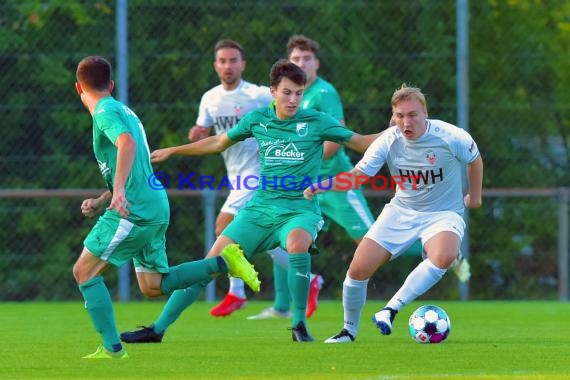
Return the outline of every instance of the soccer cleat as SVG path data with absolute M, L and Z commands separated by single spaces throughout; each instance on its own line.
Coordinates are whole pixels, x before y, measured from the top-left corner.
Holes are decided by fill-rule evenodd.
M 307 304 L 306 315 L 307 318 L 310 318 L 316 309 L 317 308 L 319 292 L 322 287 L 324 281 L 323 277 L 317 274 L 313 278 L 310 283 L 309 295 Z
M 158 343 L 162 342 L 163 337 L 165 333 L 159 333 L 161 334 L 155 332 L 153 326 L 148 327 L 144 326 L 138 326 L 142 329 L 129 332 L 124 332 L 120 334 L 120 337 L 123 342 L 130 343 Z
M 372 320 L 377 326 L 381 331 L 382 335 L 390 335 L 392 330 L 392 324 L 396 314 L 398 313 L 398 311 L 390 308 L 386 307 L 380 311 L 375 314 L 372 318 Z
M 470 265 L 467 259 L 460 254 L 458 258 L 453 262 L 450 268 L 457 276 L 460 282 L 465 283 L 470 279 L 471 275 L 470 269 Z
M 129 357 L 125 349 L 124 348 L 117 352 L 113 352 L 109 351 L 102 345 L 100 345 L 94 353 L 87 355 L 82 358 L 87 359 L 125 359 Z
M 265 309 L 264 309 L 258 314 L 247 317 L 248 320 L 260 320 L 264 319 L 285 318 L 290 318 L 291 316 L 291 312 L 289 311 L 279 311 L 273 308 L 274 307 L 270 307 Z
M 213 316 L 220 317 L 227 316 L 231 314 L 235 311 L 242 309 L 247 305 L 247 299 L 238 297 L 231 293 L 228 293 L 224 298 L 218 305 L 211 309 L 209 313 Z
M 355 337 L 351 334 L 345 329 L 343 328 L 340 333 L 325 340 L 324 343 L 350 343 L 355 341 Z
M 301 320 L 295 327 L 291 328 L 292 334 L 292 338 L 294 342 L 313 342 L 314 338 L 309 334 L 304 323 Z
M 229 244 L 222 250 L 221 255 L 228 267 L 229 274 L 234 277 L 239 277 L 255 292 L 260 292 L 260 281 L 257 276 L 258 274 L 255 270 L 253 265 L 247 260 L 238 244 Z

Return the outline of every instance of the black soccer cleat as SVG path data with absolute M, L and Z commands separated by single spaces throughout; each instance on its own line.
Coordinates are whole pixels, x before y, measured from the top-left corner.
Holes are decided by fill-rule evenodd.
M 153 326 L 148 327 L 144 326 L 138 326 L 142 329 L 129 332 L 124 332 L 120 334 L 121 340 L 126 343 L 161 343 L 164 335 L 164 333 L 156 333 L 153 328 Z
M 314 341 L 314 339 L 308 332 L 304 323 L 301 320 L 295 327 L 291 328 L 293 341 L 298 342 L 310 342 Z

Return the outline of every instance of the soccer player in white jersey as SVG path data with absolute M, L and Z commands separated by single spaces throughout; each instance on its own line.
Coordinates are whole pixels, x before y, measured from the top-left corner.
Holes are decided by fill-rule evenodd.
M 362 310 L 366 300 L 367 286 L 370 277 L 385 263 L 398 257 L 416 240 L 420 239 L 423 245 L 424 259 L 408 276 L 403 285 L 381 310 L 371 318 L 384 335 L 391 334 L 394 317 L 401 308 L 426 292 L 437 283 L 458 258 L 461 241 L 465 231 L 464 208 L 476 208 L 482 205 L 482 192 L 483 163 L 476 144 L 467 132 L 455 126 L 439 120 L 429 119 L 425 97 L 420 89 L 404 85 L 392 95 L 393 120 L 396 124 L 380 136 L 368 149 L 361 160 L 351 171 L 333 179 L 333 188 L 337 190 L 348 189 L 376 174 L 384 164 L 388 165 L 392 178 L 396 184 L 396 195 L 385 207 L 356 250 L 343 284 L 344 326 L 340 333 L 328 339 L 324 343 L 344 343 L 353 342 L 357 336 Z M 464 197 L 462 190 L 462 167 L 467 164 L 468 190 Z M 311 199 L 327 186 L 318 186 L 305 189 L 305 197 Z
M 209 136 L 213 128 L 216 135 L 222 134 L 230 130 L 246 113 L 259 108 L 267 107 L 273 99 L 269 87 L 255 85 L 242 79 L 242 74 L 246 66 L 246 62 L 242 45 L 232 40 L 225 39 L 217 42 L 214 49 L 215 55 L 214 68 L 220 79 L 221 84 L 207 91 L 202 97 L 199 107 L 199 113 L 196 121 L 196 125 L 191 128 L 188 135 L 190 141 L 197 141 Z M 259 177 L 260 169 L 257 144 L 254 138 L 249 138 L 232 146 L 222 153 L 227 171 L 227 175 L 234 190 L 231 190 L 216 219 L 215 233 L 218 237 L 224 229 L 234 218 L 237 213 L 253 196 L 254 191 L 238 186 L 237 182 L 239 177 L 243 178 L 248 176 Z M 220 303 L 210 310 L 210 314 L 214 316 L 226 316 L 246 306 L 247 300 L 243 281 L 238 278 L 230 277 L 230 287 L 228 293 Z M 269 253 L 273 256 L 282 257 L 286 263 L 288 254 L 277 249 Z

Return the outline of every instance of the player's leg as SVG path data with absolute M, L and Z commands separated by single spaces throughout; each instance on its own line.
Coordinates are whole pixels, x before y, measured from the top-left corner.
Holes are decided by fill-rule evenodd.
M 306 310 L 308 297 L 309 293 L 311 261 L 310 255 L 308 251 L 313 239 L 311 235 L 305 230 L 301 228 L 294 228 L 287 234 L 287 250 L 289 254 L 289 268 L 287 278 L 293 306 L 292 319 L 292 326 L 293 340 L 300 342 L 308 342 L 314 340 L 307 331 Z
M 414 226 L 409 226 L 413 229 L 417 229 L 422 231 L 420 236 L 424 246 L 424 251 L 427 257 L 408 275 L 403 285 L 388 302 L 385 308 L 375 314 L 373 319 L 384 335 L 390 334 L 394 316 L 401 308 L 425 293 L 435 285 L 443 276 L 458 256 L 459 250 L 465 227 L 464 221 L 458 214 L 451 212 L 444 213 L 440 212 L 421 216 L 416 215 L 413 221 Z
M 363 193 L 362 190 L 351 190 L 344 192 L 336 192 L 332 191 L 319 194 L 319 201 L 323 214 L 342 227 L 346 232 L 354 241 L 357 246 L 365 235 L 374 222 L 375 218 L 371 212 Z M 317 294 L 316 296 L 310 296 L 307 313 L 311 314 L 317 306 L 318 291 L 311 286 L 311 291 Z
M 84 358 L 116 358 L 127 357 L 119 339 L 111 296 L 101 274 L 107 267 L 109 263 L 119 266 L 129 260 L 140 246 L 140 242 L 136 235 L 136 226 L 128 221 L 117 217 L 107 212 L 101 217 L 85 239 L 83 251 L 73 267 L 73 274 L 85 302 L 85 307 L 96 330 L 100 335 L 103 341 L 102 346 L 94 353 Z
M 362 311 L 366 301 L 367 289 L 369 278 L 383 265 L 390 260 L 391 256 L 387 250 L 375 241 L 368 238 L 364 238 L 357 247 L 343 283 L 343 296 L 344 322 L 343 328 L 340 333 L 326 340 L 325 343 L 345 343 L 354 341 L 358 332 Z
M 121 340 L 130 343 L 141 343 L 160 342 L 167 328 L 178 319 L 181 313 L 197 299 L 201 292 L 214 276 L 220 273 L 230 273 L 236 276 L 241 276 L 254 291 L 259 291 L 259 281 L 253 267 L 245 258 L 242 252 L 232 239 L 222 235 L 216 241 L 210 250 L 205 259 L 179 265 L 168 269 L 168 273 L 163 274 L 160 283 L 160 288 L 164 294 L 171 294 L 162 312 L 154 323 L 139 330 L 121 333 Z M 156 276 L 151 276 L 145 271 L 138 270 L 137 275 L 141 288 L 148 285 L 149 278 L 156 280 Z
M 244 308 L 247 303 L 247 299 L 245 291 L 245 285 L 242 279 L 229 276 L 229 289 L 223 300 L 210 310 L 210 315 L 218 317 L 227 316 L 236 311 Z M 243 190 L 232 190 L 224 203 L 216 220 L 216 225 L 215 230 L 216 236 L 220 236 L 222 232 L 233 220 L 238 211 L 250 200 L 255 191 Z

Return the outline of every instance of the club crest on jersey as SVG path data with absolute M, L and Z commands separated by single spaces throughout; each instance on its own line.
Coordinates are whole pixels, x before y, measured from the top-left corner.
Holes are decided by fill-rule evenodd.
M 237 104 L 234 106 L 234 110 L 235 114 L 238 118 L 239 119 L 241 115 L 242 109 L 241 110 L 241 105 L 239 104 Z
M 304 137 L 307 136 L 308 132 L 308 123 L 297 123 L 296 128 L 297 135 L 300 137 Z
M 431 165 L 435 165 L 436 161 L 436 157 L 435 153 L 431 150 L 429 150 L 426 154 L 426 158 L 427 162 Z

